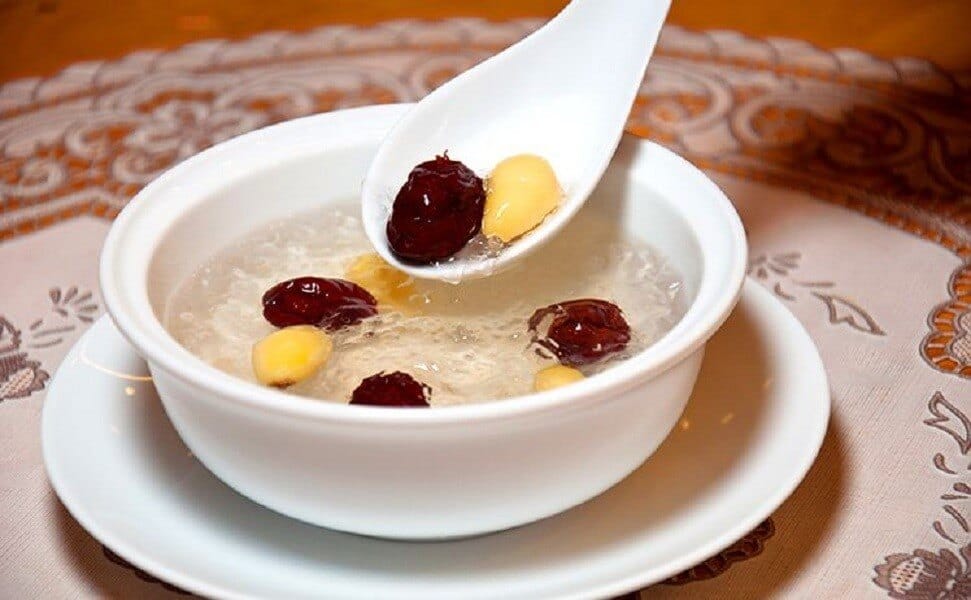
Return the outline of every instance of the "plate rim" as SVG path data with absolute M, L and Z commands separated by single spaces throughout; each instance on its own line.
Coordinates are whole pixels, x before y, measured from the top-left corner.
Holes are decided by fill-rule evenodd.
M 798 335 L 799 341 L 788 340 L 789 344 L 807 344 L 812 360 L 810 365 L 802 364 L 803 370 L 815 371 L 808 379 L 818 381 L 824 392 L 820 396 L 826 400 L 818 402 L 819 415 L 814 430 L 806 438 L 814 441 L 797 467 L 790 471 L 790 475 L 772 494 L 766 495 L 744 519 L 677 559 L 652 567 L 648 567 L 610 583 L 592 585 L 560 598 L 606 598 L 628 593 L 662 581 L 715 555 L 742 537 L 775 511 L 795 490 L 805 478 L 817 458 L 829 426 L 832 402 L 828 378 L 817 347 L 803 325 L 782 303 L 754 281 L 746 277 L 739 304 L 767 303 L 790 321 Z M 43 403 L 41 422 L 41 440 L 43 463 L 50 484 L 62 505 L 90 535 L 137 568 L 179 588 L 208 597 L 238 599 L 259 597 L 183 573 L 142 551 L 101 525 L 84 508 L 84 502 L 79 500 L 64 481 L 62 472 L 58 472 L 54 437 L 50 432 L 51 398 L 58 394 L 61 371 L 72 367 L 81 348 L 100 323 L 107 321 L 112 326 L 109 316 L 103 315 L 72 347 L 54 373 Z M 751 295 L 762 297 L 758 300 L 749 299 Z

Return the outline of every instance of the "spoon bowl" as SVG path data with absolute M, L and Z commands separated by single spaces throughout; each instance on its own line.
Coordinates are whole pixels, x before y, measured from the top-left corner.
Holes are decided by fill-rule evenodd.
M 578 211 L 601 178 L 620 141 L 625 124 L 670 5 L 670 0 L 574 0 L 557 17 L 522 41 L 460 75 L 430 93 L 396 124 L 380 147 L 368 171 L 362 189 L 362 214 L 365 231 L 376 251 L 389 263 L 414 277 L 454 281 L 489 276 L 532 252 L 555 235 Z M 420 265 L 399 261 L 388 245 L 386 227 L 394 198 L 413 167 L 446 151 L 484 177 L 502 158 L 529 152 L 543 157 L 551 164 L 565 193 L 559 206 L 540 225 L 492 256 L 455 256 L 442 262 Z

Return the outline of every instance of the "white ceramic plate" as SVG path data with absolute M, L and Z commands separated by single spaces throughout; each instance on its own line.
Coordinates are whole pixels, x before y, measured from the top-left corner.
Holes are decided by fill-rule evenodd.
M 255 504 L 227 488 L 192 457 L 166 419 L 143 364 L 106 318 L 98 322 L 71 351 L 52 382 L 44 408 L 42 433 L 45 462 L 53 487 L 73 516 L 98 539 L 137 566 L 176 585 L 210 597 L 449 598 L 579 598 L 615 596 L 661 580 L 699 562 L 734 542 L 770 514 L 800 482 L 818 453 L 829 417 L 829 388 L 817 351 L 803 328 L 787 310 L 765 290 L 748 281 L 736 312 L 710 343 L 697 387 L 679 426 L 648 461 L 623 482 L 592 501 L 557 516 L 517 529 L 473 539 L 428 543 L 394 542 L 339 533 L 296 522 Z

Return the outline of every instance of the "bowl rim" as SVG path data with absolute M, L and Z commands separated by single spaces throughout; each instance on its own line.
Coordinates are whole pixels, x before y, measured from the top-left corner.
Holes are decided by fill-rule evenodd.
M 118 277 L 119 264 L 129 259 L 126 242 L 132 242 L 128 232 L 152 207 L 153 200 L 182 176 L 212 161 L 214 169 L 229 154 L 312 128 L 331 127 L 344 133 L 319 143 L 337 148 L 373 140 L 376 127 L 384 133 L 414 104 L 385 104 L 321 113 L 268 126 L 219 143 L 175 165 L 139 191 L 118 215 L 109 231 L 101 253 L 99 273 L 102 296 L 112 321 L 154 371 L 160 370 L 231 402 L 285 417 L 332 421 L 350 425 L 427 426 L 509 419 L 570 408 L 576 409 L 610 398 L 666 372 L 698 350 L 724 323 L 740 297 L 747 264 L 747 246 L 744 228 L 733 205 L 718 186 L 687 160 L 655 143 L 625 134 L 623 144 L 634 144 L 683 172 L 679 176 L 692 178 L 706 190 L 705 199 L 726 227 L 731 246 L 726 269 L 718 273 L 711 272 L 706 257 L 716 250 L 706 248 L 707 240 L 697 235 L 696 224 L 684 219 L 697 242 L 703 262 L 698 292 L 679 322 L 651 346 L 601 374 L 562 388 L 473 404 L 437 407 L 433 410 L 397 410 L 316 400 L 257 385 L 216 369 L 187 350 L 167 332 L 149 303 L 147 277 L 158 243 L 179 219 L 173 219 L 153 237 L 155 246 L 137 266 L 139 278 Z M 709 282 L 716 277 L 721 285 L 715 290 Z M 225 185 L 231 185 L 233 177 L 226 178 Z M 705 299 L 708 307 L 699 307 Z

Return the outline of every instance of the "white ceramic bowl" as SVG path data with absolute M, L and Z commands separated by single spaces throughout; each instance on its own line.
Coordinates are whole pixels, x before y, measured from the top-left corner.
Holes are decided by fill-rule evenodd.
M 683 275 L 690 305 L 683 319 L 656 344 L 607 372 L 559 390 L 487 403 L 425 410 L 401 410 L 320 402 L 257 386 L 220 372 L 185 350 L 165 331 L 159 318 L 174 287 L 215 252 L 264 222 L 356 196 L 368 165 L 382 137 L 409 106 L 387 105 L 323 114 L 269 127 L 225 142 L 181 163 L 142 190 L 121 213 L 107 237 L 101 260 L 101 285 L 108 311 L 122 333 L 146 360 L 167 413 L 191 451 L 219 478 L 256 502 L 303 521 L 350 532 L 393 538 L 428 539 L 473 535 L 516 526 L 563 511 L 608 489 L 641 464 L 664 439 L 685 407 L 700 366 L 705 342 L 721 325 L 738 300 L 747 260 L 744 233 L 735 209 L 716 186 L 688 162 L 652 143 L 626 138 L 587 210 L 609 211 L 628 230 L 658 248 Z

